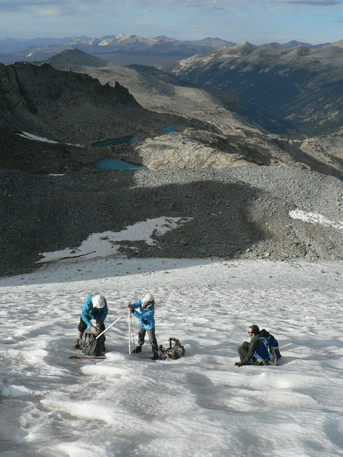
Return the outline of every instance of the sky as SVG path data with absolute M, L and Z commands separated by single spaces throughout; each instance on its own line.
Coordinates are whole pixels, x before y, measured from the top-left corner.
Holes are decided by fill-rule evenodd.
M 57 38 L 87 36 L 93 38 L 123 34 L 128 35 L 137 35 L 145 38 L 163 35 L 181 40 L 198 40 L 208 37 L 219 38 L 239 44 L 248 41 L 255 45 L 273 42 L 284 43 L 294 40 L 315 44 L 340 41 L 343 37 L 343 0 L 188 0 L 97 0 L 0 0 L 0 39 L 10 38 L 29 39 L 40 37 Z

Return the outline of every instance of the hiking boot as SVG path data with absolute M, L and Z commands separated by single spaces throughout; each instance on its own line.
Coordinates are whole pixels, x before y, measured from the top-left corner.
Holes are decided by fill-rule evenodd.
M 154 352 L 153 357 L 150 358 L 153 360 L 157 360 L 159 357 L 158 353 L 155 353 Z
M 81 348 L 80 344 L 80 340 L 78 338 L 74 346 L 73 345 L 73 349 L 77 350 Z
M 133 354 L 134 352 L 136 354 L 141 352 L 142 350 L 141 346 L 139 345 L 133 350 Z

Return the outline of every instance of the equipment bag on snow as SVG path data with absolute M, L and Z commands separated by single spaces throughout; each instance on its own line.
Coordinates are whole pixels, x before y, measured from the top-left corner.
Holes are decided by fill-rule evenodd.
M 270 364 L 273 365 L 278 365 L 278 361 L 281 357 L 281 352 L 280 354 L 278 342 L 273 335 L 269 334 L 270 333 L 263 329 L 260 334 L 261 338 L 267 349 L 269 353 L 270 360 Z
M 169 348 L 165 348 L 164 349 L 162 345 L 159 346 L 159 358 L 164 360 L 169 358 L 174 360 L 180 358 L 184 355 L 185 351 L 184 347 L 183 347 L 178 339 L 171 337 L 173 338 L 169 338 Z M 172 347 L 172 341 L 174 341 L 174 345 Z
M 90 332 L 85 332 L 84 336 L 83 337 L 80 341 L 80 348 L 85 355 L 94 356 L 101 356 L 105 351 L 105 342 L 106 338 L 105 335 L 101 335 L 100 337 L 96 339 L 97 336 Z M 100 332 L 99 330 L 98 335 Z

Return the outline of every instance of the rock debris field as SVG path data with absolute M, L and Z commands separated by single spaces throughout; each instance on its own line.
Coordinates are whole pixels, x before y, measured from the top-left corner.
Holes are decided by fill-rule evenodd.
M 0 264 L 1 276 L 36 270 L 45 260 L 44 253 L 67 250 L 66 256 L 86 256 L 80 246 L 96 233 L 100 239 L 107 239 L 109 245 L 113 245 L 107 255 L 121 258 L 207 258 L 292 260 L 300 258 L 310 261 L 343 259 L 342 237 L 343 233 L 343 181 L 308 170 L 252 166 L 238 168 L 189 170 L 173 169 L 168 170 L 110 171 L 83 170 L 74 174 L 60 175 L 28 175 L 18 171 L 1 169 L 0 185 L 3 202 L 0 216 L 2 253 Z M 174 227 L 167 230 L 152 230 L 150 244 L 143 238 L 128 236 L 125 240 L 125 234 L 134 231 L 138 224 L 159 218 L 169 218 Z

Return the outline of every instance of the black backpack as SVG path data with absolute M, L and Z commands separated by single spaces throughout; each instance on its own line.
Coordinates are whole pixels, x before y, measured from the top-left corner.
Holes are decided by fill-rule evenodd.
M 184 347 L 183 347 L 178 339 L 174 338 L 169 338 L 169 348 L 165 348 L 164 349 L 162 345 L 159 346 L 159 358 L 164 360 L 169 358 L 174 360 L 180 358 L 184 355 L 185 351 Z M 172 341 L 174 341 L 174 346 L 172 346 Z
M 80 348 L 85 355 L 94 356 L 100 356 L 106 351 L 105 346 L 105 342 L 106 338 L 104 334 L 97 338 L 97 336 L 90 332 L 85 332 L 85 333 L 83 337 L 80 341 Z M 98 332 L 98 334 L 100 333 L 102 332 Z

